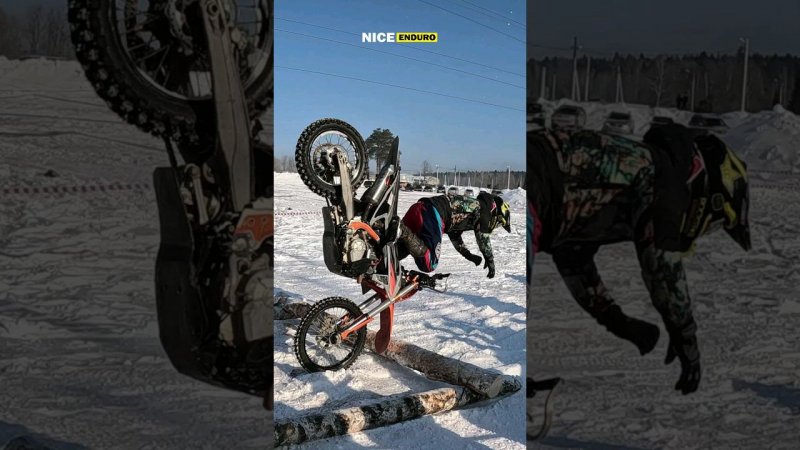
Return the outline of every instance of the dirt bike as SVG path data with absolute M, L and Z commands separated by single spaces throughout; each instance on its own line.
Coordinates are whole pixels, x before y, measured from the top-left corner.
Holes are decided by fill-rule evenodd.
M 154 186 L 159 212 L 161 240 L 156 263 L 156 297 L 160 337 L 168 357 L 178 371 L 205 382 L 265 397 L 265 405 L 271 408 L 272 374 L 272 335 L 271 308 L 273 261 L 272 172 L 271 135 L 266 143 L 258 139 L 258 119 L 271 104 L 273 87 L 272 38 L 272 1 L 196 0 L 70 0 L 68 14 L 75 53 L 95 91 L 124 120 L 163 139 L 171 165 L 154 171 Z M 179 165 L 176 148 L 184 161 Z
M 378 353 L 384 352 L 390 343 L 395 305 L 410 298 L 422 289 L 438 290 L 437 281 L 446 280 L 448 274 L 429 275 L 414 271 L 406 271 L 400 264 L 398 245 L 399 220 L 397 208 L 400 185 L 399 138 L 394 138 L 389 156 L 372 185 L 358 198 L 356 192 L 366 176 L 367 158 L 365 143 L 358 131 L 345 122 L 335 119 L 322 119 L 311 124 L 302 133 L 296 146 L 295 159 L 298 172 L 305 185 L 314 192 L 326 198 L 327 206 L 322 209 L 324 223 L 323 244 L 324 261 L 329 271 L 355 280 L 362 286 L 362 293 L 374 292 L 359 305 L 344 297 L 329 297 L 314 304 L 302 318 L 295 337 L 294 351 L 302 367 L 310 372 L 345 369 L 355 362 L 365 346 L 367 324 L 380 315 L 380 328 L 375 339 L 375 348 Z

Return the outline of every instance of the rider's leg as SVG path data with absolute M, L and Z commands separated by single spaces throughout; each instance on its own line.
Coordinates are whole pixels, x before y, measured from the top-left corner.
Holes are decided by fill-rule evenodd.
M 432 272 L 437 266 L 442 233 L 441 219 L 435 208 L 419 201 L 411 207 L 402 220 L 400 241 L 405 245 L 409 252 L 414 258 L 419 270 L 426 272 Z
M 417 202 L 409 208 L 402 220 L 399 227 L 399 235 L 398 239 L 407 252 L 406 255 L 410 254 L 416 259 L 424 256 L 427 249 L 424 242 L 417 236 L 423 225 L 423 215 L 425 211 L 425 206 L 422 202 Z

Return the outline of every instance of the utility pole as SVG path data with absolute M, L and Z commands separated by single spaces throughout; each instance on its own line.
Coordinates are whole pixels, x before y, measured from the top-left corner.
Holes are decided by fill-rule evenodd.
M 749 50 L 750 42 L 749 38 L 740 38 L 740 41 L 744 43 L 744 64 L 743 81 L 742 88 L 741 109 L 742 113 L 746 111 L 747 84 L 748 76 L 748 68 Z
M 436 168 L 436 172 L 437 184 L 439 181 L 438 182 L 439 175 L 439 166 L 437 163 Z
M 556 90 L 557 84 L 557 78 L 555 72 L 552 76 L 551 91 L 551 100 L 555 101 L 557 98 Z
M 691 86 L 690 103 L 690 111 L 694 112 L 696 84 L 696 71 L 692 71 L 692 82 Z
M 624 103 L 624 96 L 622 78 L 621 71 L 621 67 L 619 64 L 617 67 L 617 77 L 616 88 L 615 103 Z
M 510 175 L 511 177 L 510 170 L 510 166 L 507 166 L 508 172 L 508 176 L 507 189 L 510 189 Z
M 546 93 L 547 70 L 546 66 L 543 66 L 541 72 L 541 78 L 540 93 L 539 97 L 545 99 L 543 98 L 547 98 Z
M 591 58 L 588 53 L 586 56 L 586 75 L 584 91 L 584 101 L 587 102 L 589 101 L 589 89 L 590 85 L 591 65 Z
M 573 48 L 572 46 L 573 54 L 573 67 L 571 87 L 571 100 L 580 100 L 576 95 L 577 87 L 577 57 L 578 43 L 576 35 L 573 40 Z

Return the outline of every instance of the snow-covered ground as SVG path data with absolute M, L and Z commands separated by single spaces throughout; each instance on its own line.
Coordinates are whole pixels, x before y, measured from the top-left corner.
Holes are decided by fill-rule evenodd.
M 486 270 L 475 266 L 460 256 L 445 237 L 438 272 L 451 274 L 448 293 L 421 292 L 396 307 L 393 336 L 447 356 L 518 377 L 523 376 L 525 356 L 525 258 L 524 191 L 514 190 L 507 193 L 512 205 L 512 234 L 501 230 L 492 236 L 497 272 L 494 279 L 486 279 Z M 275 321 L 275 418 L 303 414 L 318 408 L 331 409 L 388 395 L 428 390 L 445 384 L 427 380 L 420 374 L 367 352 L 345 371 L 311 374 L 303 372 L 292 352 L 295 321 Z M 285 295 L 311 302 L 331 296 L 344 296 L 357 300 L 361 298 L 359 286 L 352 280 L 329 273 L 324 265 L 321 246 L 323 227 L 320 209 L 326 202 L 306 188 L 296 174 L 275 173 L 276 249 L 275 274 L 276 296 Z M 311 449 L 367 447 L 401 449 L 425 448 L 452 449 L 479 448 L 524 449 L 524 399 L 522 391 L 511 396 L 488 404 L 419 419 L 350 436 L 311 442 L 301 447 Z M 401 191 L 399 208 L 402 213 L 420 197 L 435 194 Z M 466 232 L 463 238 L 474 253 L 478 252 L 474 237 Z M 406 268 L 415 264 L 409 259 L 404 261 Z
M 178 374 L 170 365 L 158 339 L 153 278 L 158 241 L 158 218 L 154 195 L 150 189 L 109 192 L 2 194 L 4 188 L 62 187 L 136 183 L 149 185 L 154 167 L 169 164 L 161 143 L 120 121 L 93 92 L 76 63 L 32 60 L 22 63 L 0 59 L 0 449 L 15 436 L 29 436 L 54 448 L 265 448 L 268 416 L 257 398 L 205 385 Z M 58 172 L 56 178 L 42 176 L 49 168 Z
M 601 250 L 596 261 L 606 284 L 627 313 L 662 326 L 662 338 L 654 352 L 642 358 L 632 345 L 604 331 L 573 301 L 549 257 L 541 253 L 536 262 L 527 349 L 531 374 L 538 378 L 560 376 L 566 379 L 556 396 L 556 413 L 549 437 L 535 444 L 534 448 L 636 449 L 643 448 L 764 448 L 797 449 L 800 438 L 800 233 L 800 118 L 780 109 L 752 114 L 733 113 L 722 115 L 732 128 L 723 138 L 749 163 L 754 187 L 751 191 L 753 250 L 746 254 L 722 231 L 701 240 L 695 255 L 687 260 L 687 272 L 697 323 L 703 371 L 699 392 L 684 397 L 672 389 L 679 376 L 678 362 L 664 367 L 667 339 L 659 316 L 650 304 L 631 243 L 608 246 Z M 632 110 L 637 126 L 648 123 L 654 112 L 647 106 L 586 104 L 589 127 L 598 129 L 604 116 L 612 110 Z M 672 116 L 685 124 L 689 117 L 685 112 L 659 110 L 656 114 Z

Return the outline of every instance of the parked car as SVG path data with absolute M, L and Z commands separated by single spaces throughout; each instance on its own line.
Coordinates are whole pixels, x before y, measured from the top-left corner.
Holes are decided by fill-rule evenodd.
M 542 105 L 536 102 L 528 102 L 527 107 L 527 121 L 528 127 L 544 127 L 546 118 Z
M 671 117 L 663 116 L 654 116 L 650 123 L 650 128 L 653 128 L 661 126 L 672 125 L 676 123 Z
M 447 195 L 458 195 L 458 188 L 454 186 L 451 186 L 447 191 Z
M 436 190 L 437 193 L 441 193 L 443 194 L 447 191 L 446 190 L 445 186 L 441 185 L 442 186 L 438 186 Z
M 474 190 L 472 189 L 466 189 L 464 195 L 468 197 L 474 197 Z
M 626 135 L 633 134 L 635 129 L 633 118 L 632 118 L 630 113 L 622 112 L 611 112 L 606 119 L 602 129 L 605 132 L 615 134 L 622 134 Z
M 501 190 L 495 189 L 491 191 L 491 194 L 496 195 L 502 195 L 503 193 L 503 191 Z
M 706 115 L 696 114 L 690 119 L 689 126 L 691 128 L 706 130 L 722 134 L 726 133 L 729 129 L 729 127 L 722 118 L 712 115 Z
M 586 113 L 584 109 L 578 106 L 568 105 L 563 105 L 554 112 L 551 118 L 551 123 L 553 128 L 558 128 L 568 130 L 576 130 L 581 129 L 585 126 L 586 120 Z

